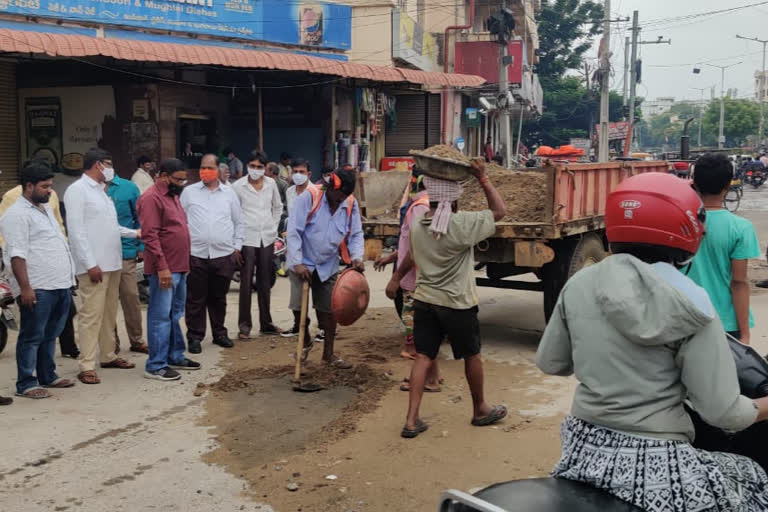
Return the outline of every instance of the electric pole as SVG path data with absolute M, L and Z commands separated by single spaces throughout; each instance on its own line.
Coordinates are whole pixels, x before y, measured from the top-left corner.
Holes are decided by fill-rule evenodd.
M 610 68 L 611 17 L 611 4 L 610 0 L 604 0 L 604 28 L 601 61 L 601 91 L 600 114 L 599 150 L 598 159 L 599 162 L 604 162 L 609 160 L 609 102 Z
M 628 106 L 629 110 L 628 115 L 628 129 L 630 132 L 629 140 L 624 151 L 624 157 L 630 154 L 632 143 L 634 136 L 635 108 L 637 77 L 637 52 L 639 32 L 639 13 L 636 9 L 633 13 L 632 22 L 630 76 L 630 97 Z
M 702 109 L 704 97 L 704 91 L 711 88 L 706 87 L 704 88 L 691 88 L 691 89 L 700 91 L 701 97 L 698 108 L 698 140 L 697 144 L 698 148 L 701 148 L 702 142 L 701 144 L 702 128 Z
M 742 63 L 743 61 L 742 61 L 724 66 L 720 66 L 706 63 L 707 66 L 713 67 L 721 69 L 721 87 L 720 110 L 719 130 L 718 141 L 718 149 L 723 149 L 725 141 L 724 130 L 724 111 L 725 89 L 725 71 L 726 69 Z
M 762 40 L 756 37 L 752 38 L 744 37 L 737 34 L 737 38 L 761 43 L 763 47 L 762 58 L 762 64 L 761 77 L 759 81 L 758 100 L 760 103 L 760 118 L 758 136 L 757 142 L 758 150 L 762 147 L 762 143 L 765 136 L 764 127 L 765 129 L 764 107 L 766 84 L 766 45 L 768 44 L 768 40 Z
M 511 135 L 509 109 L 512 106 L 507 104 L 509 85 L 507 66 L 506 62 L 507 60 L 508 48 L 506 43 L 500 46 L 499 73 L 499 94 L 498 103 L 504 102 L 504 108 L 500 109 L 499 116 L 500 137 L 503 148 L 503 152 L 504 166 L 510 167 L 511 151 Z
M 630 63 L 629 59 L 630 55 L 630 38 L 626 36 L 625 40 L 624 51 L 624 70 L 623 89 L 622 93 L 623 101 L 623 105 L 626 107 L 628 104 L 628 98 L 627 96 L 629 84 L 629 75 Z

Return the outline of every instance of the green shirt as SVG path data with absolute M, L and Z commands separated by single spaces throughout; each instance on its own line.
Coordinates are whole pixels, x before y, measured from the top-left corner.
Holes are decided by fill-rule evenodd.
M 429 228 L 432 218 L 417 217 L 411 226 L 410 241 L 414 262 L 417 267 L 416 289 L 414 293 L 414 300 L 459 310 L 469 309 L 478 305 L 474 273 L 474 259 L 473 248 L 479 242 L 495 234 L 495 224 L 492 212 L 487 210 L 479 212 L 457 212 L 451 216 L 446 234 L 436 240 Z
M 726 331 L 730 332 L 739 330 L 731 294 L 732 260 L 743 260 L 760 257 L 759 243 L 752 223 L 748 220 L 724 210 L 707 210 L 706 234 L 696 255 L 692 262 L 688 276 L 697 284 L 707 291 Z M 754 327 L 754 319 L 750 308 L 749 317 L 749 326 Z

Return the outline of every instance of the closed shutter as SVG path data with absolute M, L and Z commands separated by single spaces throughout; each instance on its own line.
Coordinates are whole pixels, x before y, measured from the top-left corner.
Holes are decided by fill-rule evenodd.
M 408 156 L 411 149 L 425 149 L 425 95 L 420 94 L 397 96 L 395 105 L 397 118 L 397 123 L 395 128 L 386 132 L 386 145 L 385 152 L 387 156 L 392 157 Z
M 441 143 L 441 115 L 442 111 L 441 94 L 429 94 L 428 99 L 428 146 L 436 145 Z
M 18 185 L 19 128 L 18 123 L 18 113 L 16 79 L 16 67 L 15 63 L 0 62 L 0 172 L 0 194 Z

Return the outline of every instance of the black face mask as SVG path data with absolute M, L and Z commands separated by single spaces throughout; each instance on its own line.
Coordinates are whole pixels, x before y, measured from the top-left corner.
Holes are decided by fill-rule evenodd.
M 184 187 L 173 183 L 169 183 L 168 186 L 168 190 L 171 195 L 180 195 L 183 191 Z

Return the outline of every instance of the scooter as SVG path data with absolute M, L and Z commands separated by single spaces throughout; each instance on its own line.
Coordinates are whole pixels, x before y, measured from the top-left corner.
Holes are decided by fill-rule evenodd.
M 592 512 L 598 510 L 608 512 L 640 512 L 642 509 L 587 484 L 559 478 L 537 478 L 495 484 L 481 490 L 472 495 L 458 490 L 445 490 L 440 499 L 439 512 Z M 737 367 L 737 374 L 742 394 L 752 399 L 768 396 L 768 362 L 750 346 L 741 343 L 730 335 L 726 335 Z M 726 433 L 712 437 L 713 446 L 699 446 L 700 427 L 695 417 L 697 447 L 715 450 L 727 443 L 729 452 L 738 442 L 747 452 L 754 453 L 755 447 L 760 447 L 765 437 L 765 423 L 756 424 L 745 431 L 741 441 Z M 751 457 L 763 466 L 767 464 L 764 457 Z

